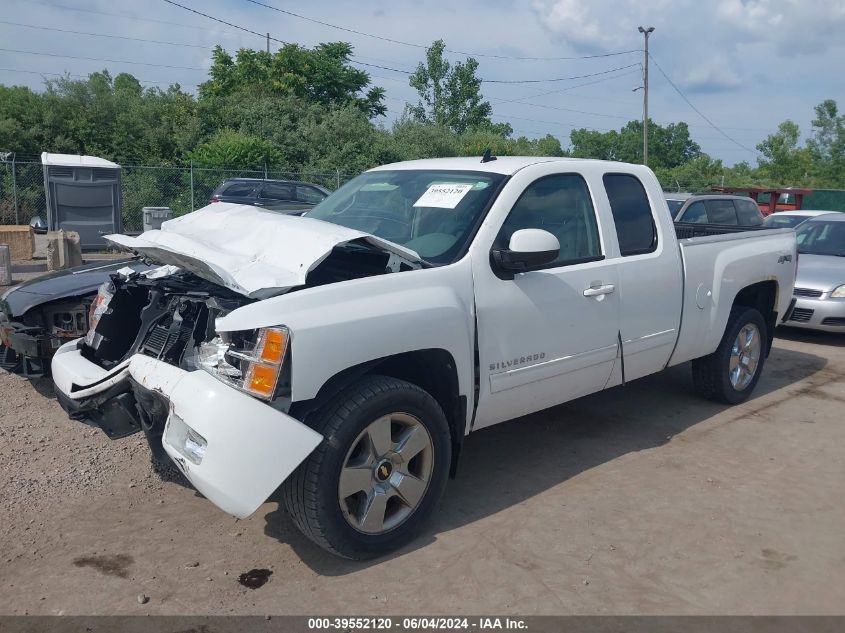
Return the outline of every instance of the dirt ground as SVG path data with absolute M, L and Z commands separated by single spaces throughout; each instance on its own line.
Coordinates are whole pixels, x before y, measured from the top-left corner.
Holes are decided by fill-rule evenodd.
M 789 331 L 780 333 L 753 400 L 732 409 L 699 400 L 691 391 L 686 366 L 472 435 L 466 441 L 457 479 L 449 484 L 439 511 L 425 534 L 402 552 L 367 564 L 339 560 L 321 551 L 300 535 L 276 502 L 268 502 L 246 521 L 230 518 L 183 484 L 163 481 L 150 469 L 146 446 L 138 436 L 111 442 L 103 433 L 67 419 L 51 395 L 51 383 L 0 373 L 0 611 L 4 614 L 735 614 L 845 614 L 845 337 Z M 238 576 L 255 568 L 273 571 L 266 584 L 254 590 L 239 585 Z

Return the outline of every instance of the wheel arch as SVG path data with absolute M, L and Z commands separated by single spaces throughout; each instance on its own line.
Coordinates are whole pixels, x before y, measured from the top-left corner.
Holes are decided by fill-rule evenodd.
M 292 403 L 290 415 L 307 423 L 308 416 L 319 409 L 337 393 L 366 375 L 378 374 L 406 381 L 419 387 L 431 395 L 438 403 L 446 416 L 452 441 L 452 457 L 449 476 L 454 477 L 467 423 L 467 396 L 460 394 L 457 365 L 451 353 L 447 350 L 435 348 L 417 350 L 391 355 L 361 363 L 345 369 L 326 380 L 313 399 Z
M 777 280 L 767 280 L 752 284 L 741 289 L 734 299 L 732 306 L 744 306 L 758 310 L 763 317 L 767 330 L 767 343 L 765 352 L 768 357 L 772 345 L 777 319 L 776 305 L 778 305 L 779 287 Z

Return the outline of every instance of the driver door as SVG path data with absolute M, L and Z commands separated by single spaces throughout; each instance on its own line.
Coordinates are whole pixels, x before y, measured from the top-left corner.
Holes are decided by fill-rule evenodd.
M 476 293 L 479 363 L 479 403 L 474 428 L 480 428 L 552 406 L 604 388 L 610 379 L 618 353 L 619 311 L 618 275 L 615 258 L 608 258 L 601 237 L 601 228 L 586 180 L 579 174 L 551 174 L 529 183 L 513 206 L 494 240 L 493 248 L 505 248 L 515 230 L 530 228 L 546 230 L 557 237 L 561 247 L 558 259 L 542 269 L 516 274 L 510 280 L 494 270 L 488 258 L 473 257 L 473 265 Z

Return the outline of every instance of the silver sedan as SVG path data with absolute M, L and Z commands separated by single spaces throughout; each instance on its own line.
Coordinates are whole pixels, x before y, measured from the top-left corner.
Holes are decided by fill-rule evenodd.
M 845 213 L 832 213 L 810 219 L 802 223 L 796 230 L 799 254 L 797 275 L 794 292 L 797 301 L 787 325 L 802 328 L 845 333 Z

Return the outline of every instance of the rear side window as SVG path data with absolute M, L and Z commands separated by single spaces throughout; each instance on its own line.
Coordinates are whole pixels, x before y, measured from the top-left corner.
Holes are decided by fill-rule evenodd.
M 728 225 L 737 225 L 737 215 L 735 209 L 733 200 L 708 200 L 706 201 L 710 223 Z
M 262 197 L 266 198 L 282 200 L 294 200 L 293 185 L 276 183 L 269 183 L 264 186 L 262 193 Z
M 603 179 L 610 204 L 622 257 L 653 252 L 657 246 L 657 233 L 650 204 L 642 183 L 634 176 L 627 174 L 605 174 Z
M 316 204 L 322 201 L 327 196 L 313 187 L 303 186 L 297 186 L 297 201 L 305 203 Z
M 751 200 L 736 200 L 734 201 L 738 218 L 739 224 L 745 226 L 758 226 L 762 225 L 764 219 L 757 205 Z
M 248 183 L 236 182 L 224 187 L 220 195 L 246 197 L 251 195 L 254 191 L 256 187 L 255 183 Z
M 680 221 L 687 223 L 699 223 L 706 224 L 708 221 L 707 211 L 703 202 L 701 201 L 696 201 L 691 204 L 684 213 Z

